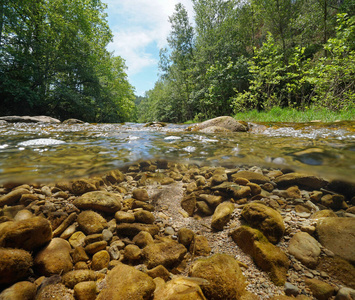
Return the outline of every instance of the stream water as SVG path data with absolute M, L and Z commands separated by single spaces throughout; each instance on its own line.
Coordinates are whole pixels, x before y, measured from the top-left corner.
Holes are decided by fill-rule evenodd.
M 227 133 L 209 134 L 187 131 L 188 126 L 169 124 L 164 127 L 146 127 L 142 124 L 129 123 L 121 124 L 82 124 L 78 125 L 13 123 L 15 124 L 0 125 L 0 184 L 11 181 L 53 181 L 98 173 L 122 167 L 140 160 L 165 159 L 181 162 L 237 167 L 245 164 L 249 165 L 272 166 L 281 168 L 290 167 L 298 171 L 310 172 L 328 179 L 339 179 L 355 182 L 355 121 L 349 122 L 321 123 L 264 123 L 250 124 L 251 130 L 246 133 Z

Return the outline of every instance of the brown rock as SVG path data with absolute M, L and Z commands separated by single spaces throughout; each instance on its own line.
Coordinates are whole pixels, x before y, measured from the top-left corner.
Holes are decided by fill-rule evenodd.
M 70 245 L 67 241 L 60 238 L 54 238 L 49 244 L 39 251 L 34 260 L 34 266 L 38 274 L 46 276 L 50 276 L 56 274 L 60 274 L 65 273 L 69 271 L 73 268 L 72 260 L 70 254 L 71 249 Z
M 249 171 L 240 171 L 232 175 L 233 181 L 234 179 L 239 177 L 244 178 L 250 181 L 251 182 L 259 184 L 263 184 L 271 181 L 270 180 L 267 176 L 255 172 Z
M 193 216 L 196 206 L 196 196 L 193 194 L 192 194 L 185 196 L 181 201 L 181 206 L 188 214 L 191 218 Z
M 86 179 L 80 179 L 72 182 L 71 187 L 71 192 L 76 195 L 81 195 L 88 192 L 96 191 L 98 188 L 97 184 L 94 180 Z
M 252 256 L 257 266 L 258 266 L 263 270 L 269 273 L 271 281 L 276 285 L 281 286 L 285 284 L 287 271 L 289 267 L 289 262 L 287 256 L 277 247 L 270 243 L 266 237 L 258 230 L 245 226 L 241 226 L 232 232 L 231 235 L 234 242 L 246 253 Z
M 118 223 L 134 223 L 135 221 L 135 217 L 133 213 L 126 212 L 122 211 L 117 211 L 115 214 L 115 218 Z
M 325 256 L 320 258 L 317 268 L 317 270 L 321 272 L 326 272 L 330 276 L 341 282 L 346 286 L 355 289 L 355 267 L 351 264 L 345 260 L 337 256 L 333 257 L 329 257 Z
M 174 278 L 166 283 L 162 279 L 158 278 L 153 281 L 158 285 L 154 293 L 154 300 L 206 300 L 206 299 L 201 290 L 200 286 L 202 279 L 198 279 L 186 277 L 179 276 Z M 205 283 L 202 284 L 207 284 L 207 282 Z
M 316 219 L 332 217 L 339 217 L 331 210 L 321 210 L 316 212 L 309 218 L 313 219 Z
M 293 255 L 297 259 L 303 263 L 306 266 L 310 268 L 315 268 L 318 262 L 319 257 L 321 252 L 318 242 L 311 236 L 305 232 L 298 232 L 291 238 L 288 249 L 289 253 Z
M 107 180 L 107 181 L 111 183 L 111 184 L 120 183 L 124 181 L 124 175 L 121 171 L 117 170 L 113 170 L 109 172 L 103 177 Z
M 0 299 L 3 300 L 32 300 L 35 298 L 37 290 L 37 286 L 35 284 L 28 281 L 22 281 L 16 283 L 10 287 L 2 291 L 0 295 Z
M 275 244 L 278 243 L 283 236 L 285 229 L 282 217 L 277 211 L 271 208 L 259 203 L 251 203 L 244 206 L 241 214 L 243 218 L 247 221 L 249 225 L 260 230 L 268 239 L 271 242 Z
M 109 253 L 105 250 L 103 250 L 96 252 L 93 256 L 91 266 L 92 269 L 98 271 L 102 269 L 107 268 L 110 261 L 110 257 Z
M 91 270 L 75 270 L 67 273 L 63 275 L 62 279 L 62 283 L 69 288 L 74 288 L 74 286 L 81 282 L 90 281 L 96 281 L 97 279 L 97 274 L 95 271 Z
M 170 278 L 170 273 L 164 266 L 160 265 L 158 265 L 158 266 L 149 270 L 148 270 L 147 274 L 154 279 L 154 278 L 159 277 L 163 279 L 164 281 L 168 281 Z
M 130 224 L 128 223 L 124 223 L 122 224 L 118 224 L 117 227 L 117 234 L 121 236 L 124 236 L 132 238 L 137 235 L 140 231 L 146 231 L 150 233 L 153 236 L 157 235 L 159 231 L 159 227 L 157 225 L 151 224 L 134 223 Z
M 5 205 L 12 205 L 19 201 L 22 195 L 25 194 L 29 194 L 29 192 L 28 190 L 23 188 L 18 188 L 20 189 L 16 189 L 0 197 L 0 207 L 2 207 Z
M 0 232 L 0 247 L 15 248 L 20 248 L 31 251 L 36 249 L 42 246 L 48 242 L 52 239 L 52 230 L 49 221 L 44 218 L 40 217 L 36 217 L 32 218 L 14 222 L 8 222 L 1 227 Z
M 319 242 L 326 248 L 330 250 L 335 254 L 345 259 L 354 264 L 355 262 L 355 236 L 354 232 L 355 224 L 355 218 L 341 218 L 327 218 L 319 219 L 317 223 L 316 230 L 318 237 Z
M 133 198 L 141 201 L 145 202 L 149 201 L 149 196 L 147 190 L 143 189 L 134 189 L 133 192 Z
M 0 248 L 0 285 L 6 285 L 14 283 L 19 280 L 29 275 L 29 269 L 33 266 L 33 261 L 32 257 L 30 253 L 24 250 L 18 249 L 4 248 Z
M 89 259 L 89 258 L 86 253 L 83 247 L 81 246 L 77 246 L 72 253 L 72 258 L 74 263 L 76 263 L 80 261 L 88 261 Z
M 190 276 L 206 279 L 210 284 L 202 286 L 203 294 L 209 299 L 220 299 L 229 300 L 239 299 L 244 292 L 246 284 L 245 279 L 239 266 L 238 261 L 231 256 L 224 254 L 216 254 L 211 257 L 198 259 L 193 265 L 189 273 Z
M 195 237 L 191 243 L 189 249 L 189 251 L 192 255 L 197 256 L 207 256 L 210 254 L 211 250 L 207 238 L 201 235 L 195 235 Z
M 120 195 L 108 192 L 100 191 L 89 192 L 84 194 L 80 197 L 78 197 L 74 200 L 73 204 L 80 209 L 84 209 L 93 210 L 110 214 L 113 214 L 121 209 L 121 204 L 122 198 Z
M 216 209 L 212 217 L 211 226 L 213 229 L 218 230 L 223 230 L 224 226 L 228 223 L 234 210 L 234 204 L 230 202 L 224 202 L 220 204 L 219 204 Z
M 107 283 L 105 287 L 98 296 L 96 300 L 104 300 L 108 299 L 113 300 L 132 299 L 137 300 L 146 300 L 151 299 L 156 286 L 152 278 L 146 274 L 142 272 L 137 270 L 133 267 L 120 263 L 110 271 L 106 279 L 106 283 Z
M 335 294 L 335 288 L 329 284 L 324 282 L 317 279 L 308 279 L 308 277 L 305 281 L 306 286 L 311 290 L 314 297 L 319 300 L 327 300 L 332 296 Z
M 143 256 L 146 264 L 149 269 L 153 268 L 159 265 L 162 265 L 167 268 L 172 268 L 176 266 L 181 262 L 185 255 L 187 251 L 185 247 L 177 242 L 168 238 L 162 238 L 161 241 L 153 244 L 150 244 L 143 249 Z
M 208 194 L 200 194 L 199 197 L 199 199 L 201 199 L 205 201 L 210 207 L 214 208 L 218 206 L 218 205 L 222 203 L 223 199 L 221 196 L 217 196 Z
M 134 237 L 132 241 L 138 246 L 138 247 L 143 248 L 151 243 L 155 242 L 154 241 L 153 238 L 150 233 L 145 231 L 141 231 Z
M 213 186 L 218 185 L 225 181 L 228 181 L 228 177 L 226 173 L 224 168 L 222 167 L 218 167 L 214 172 L 212 176 L 211 185 Z
M 193 127 L 192 131 L 201 131 L 201 130 L 212 126 L 216 126 L 224 128 L 229 130 L 233 132 L 244 132 L 248 131 L 248 125 L 244 122 L 235 120 L 235 119 L 229 116 L 223 116 L 205 121 Z
M 73 248 L 79 247 L 80 246 L 84 246 L 85 242 L 86 235 L 82 232 L 80 231 L 76 231 L 78 232 L 73 233 L 71 237 L 69 238 L 69 242 Z
M 195 236 L 194 232 L 191 230 L 187 228 L 180 228 L 178 232 L 178 239 L 179 243 L 183 244 L 187 249 L 188 249 Z
M 83 211 L 78 215 L 77 220 L 80 229 L 87 235 L 98 233 L 101 233 L 103 229 L 107 227 L 107 221 L 99 214 L 93 211 Z
M 327 183 L 326 181 L 320 178 L 315 176 L 297 173 L 289 173 L 278 177 L 274 180 L 276 184 L 280 187 L 291 186 L 295 185 L 307 189 L 314 190 L 318 190 L 321 188 L 325 187 Z
M 154 215 L 150 212 L 145 210 L 139 210 L 134 213 L 135 221 L 139 223 L 149 224 L 153 224 L 155 220 L 155 219 Z
M 246 184 L 248 185 L 246 186 L 250 187 L 251 191 L 251 194 L 254 195 L 252 196 L 257 195 L 261 193 L 261 188 L 258 184 L 250 182 Z
M 136 245 L 127 245 L 124 250 L 124 256 L 125 260 L 131 263 L 136 263 L 141 260 L 142 256 L 142 250 Z
M 102 250 L 106 249 L 107 243 L 106 241 L 99 241 L 88 245 L 85 247 L 85 251 L 89 254 L 92 255 Z
M 86 282 L 81 282 L 75 285 L 74 288 L 74 295 L 77 300 L 94 300 L 96 299 L 97 291 L 97 285 L 95 281 L 84 281 Z

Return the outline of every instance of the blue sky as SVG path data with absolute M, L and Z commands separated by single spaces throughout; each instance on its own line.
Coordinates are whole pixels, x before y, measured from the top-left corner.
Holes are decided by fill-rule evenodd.
M 107 3 L 108 7 L 107 11 L 109 25 L 114 35 L 113 42 L 109 44 L 108 49 L 126 60 L 128 78 L 130 83 L 134 86 L 136 95 L 143 96 L 145 91 L 152 89 L 158 77 L 158 72 L 159 50 L 167 45 L 166 39 L 171 29 L 167 18 L 173 14 L 175 5 L 180 2 L 186 7 L 189 13 L 190 19 L 192 19 L 192 0 L 102 0 L 102 2 Z

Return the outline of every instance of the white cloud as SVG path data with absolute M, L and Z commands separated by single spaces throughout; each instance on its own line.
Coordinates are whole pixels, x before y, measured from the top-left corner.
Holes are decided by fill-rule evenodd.
M 157 55 L 160 48 L 166 46 L 166 39 L 171 29 L 168 21 L 168 17 L 173 14 L 175 5 L 179 2 L 183 3 L 189 12 L 190 18 L 192 14 L 192 5 L 191 0 L 115 0 L 102 0 L 108 4 L 108 8 L 107 12 L 109 16 L 109 22 L 114 35 L 114 41 L 108 47 L 109 51 L 115 51 L 115 54 L 123 57 L 126 61 L 128 68 L 128 75 L 131 76 L 140 72 L 146 67 L 152 66 L 158 64 Z M 148 52 L 148 48 L 156 47 L 155 58 L 152 51 Z

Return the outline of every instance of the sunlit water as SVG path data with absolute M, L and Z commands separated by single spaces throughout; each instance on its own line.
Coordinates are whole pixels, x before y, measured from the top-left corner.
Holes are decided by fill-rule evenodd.
M 144 127 L 144 124 L 82 124 L 78 125 L 48 124 L 29 124 L 21 123 L 0 125 L 0 183 L 11 181 L 52 181 L 80 176 L 86 176 L 122 167 L 140 160 L 161 159 L 168 159 L 173 161 L 234 167 L 245 165 L 255 165 L 281 167 L 291 167 L 297 170 L 310 172 L 330 179 L 337 178 L 355 182 L 355 122 L 338 122 L 334 123 L 315 123 L 293 124 L 289 123 L 251 124 L 251 130 L 246 133 L 228 133 L 209 134 L 187 131 L 188 126 L 168 124 L 165 128 Z

